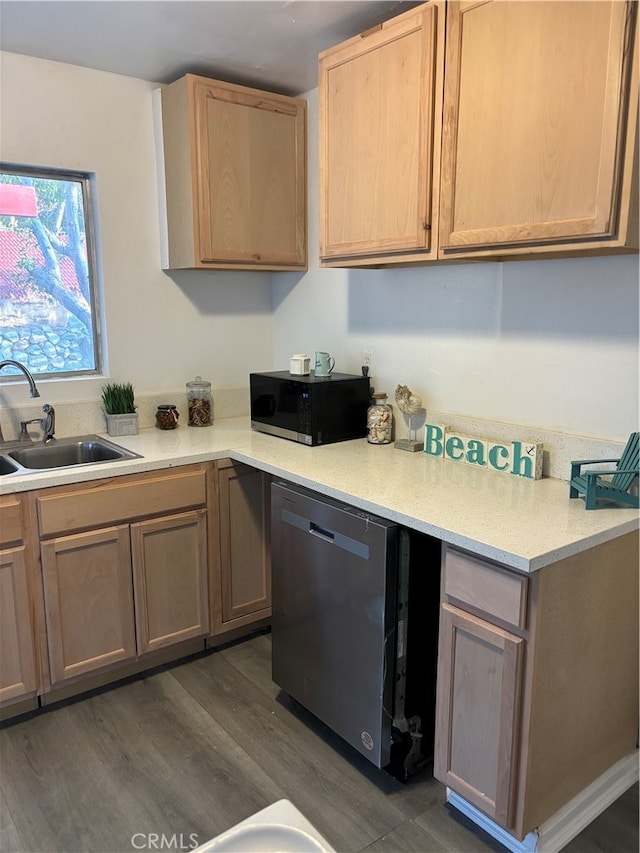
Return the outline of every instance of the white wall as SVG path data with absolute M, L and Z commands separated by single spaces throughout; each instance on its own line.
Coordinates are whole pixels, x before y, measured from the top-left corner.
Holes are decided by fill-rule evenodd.
M 246 386 L 250 370 L 286 369 L 290 353 L 326 349 L 335 355 L 339 371 L 359 372 L 363 347 L 375 350 L 374 385 L 391 393 L 401 380 L 422 396 L 428 409 L 505 421 L 623 441 L 638 422 L 638 257 L 634 256 L 495 264 L 470 264 L 397 270 L 322 270 L 318 268 L 317 89 L 309 93 L 309 272 L 274 274 L 261 273 L 187 272 L 168 274 L 161 271 L 152 112 L 153 83 L 4 52 L 0 56 L 0 158 L 5 161 L 88 170 L 96 174 L 110 378 L 132 381 L 139 393 L 178 389 L 198 372 L 219 388 Z M 46 382 L 41 390 L 50 402 L 99 398 L 103 378 Z M 3 386 L 0 391 L 3 406 L 27 401 L 23 384 Z
M 310 267 L 306 274 L 275 274 L 273 290 L 274 320 L 274 363 L 283 370 L 292 352 L 328 350 L 336 357 L 336 370 L 360 373 L 362 348 L 375 350 L 374 385 L 392 395 L 397 383 L 404 382 L 421 395 L 428 409 L 623 441 L 638 424 L 638 256 L 630 256 L 423 267 L 395 270 L 333 270 L 318 268 L 317 89 L 305 95 L 309 102 L 309 207 Z
M 180 389 L 198 373 L 211 381 L 215 389 L 248 386 L 248 372 L 271 367 L 272 354 L 271 279 L 268 273 L 186 271 L 168 274 L 160 269 L 159 223 L 151 96 L 155 85 L 145 81 L 5 52 L 0 55 L 0 158 L 6 162 L 84 170 L 96 173 L 99 240 L 101 251 L 108 353 L 108 376 L 117 381 L 132 381 L 138 393 Z M 41 393 L 50 402 L 99 398 L 104 378 L 39 381 Z M 0 400 L 8 405 L 28 401 L 23 384 L 3 385 Z

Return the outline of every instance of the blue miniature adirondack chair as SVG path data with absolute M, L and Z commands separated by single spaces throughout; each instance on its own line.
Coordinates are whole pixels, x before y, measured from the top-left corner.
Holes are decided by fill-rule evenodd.
M 639 496 L 629 494 L 629 489 L 635 478 L 639 476 L 640 442 L 640 433 L 636 432 L 630 434 L 627 444 L 620 459 L 579 460 L 571 462 L 571 472 L 569 498 L 584 497 L 586 509 L 596 509 L 596 500 L 603 499 L 625 504 L 635 508 L 639 508 Z M 586 465 L 617 462 L 615 469 L 592 469 L 581 473 L 581 468 Z

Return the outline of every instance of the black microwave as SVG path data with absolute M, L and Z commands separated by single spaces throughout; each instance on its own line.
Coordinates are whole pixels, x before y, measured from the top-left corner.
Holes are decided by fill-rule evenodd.
M 267 373 L 250 373 L 251 423 L 252 429 L 313 446 L 359 438 L 367 436 L 367 410 L 370 400 L 369 377 L 336 373 L 327 377 L 303 376 L 291 375 L 287 370 Z

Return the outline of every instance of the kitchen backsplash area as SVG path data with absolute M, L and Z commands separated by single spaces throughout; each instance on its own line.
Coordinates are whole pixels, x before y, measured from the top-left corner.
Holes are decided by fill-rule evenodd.
M 577 459 L 619 458 L 625 444 L 600 438 L 556 431 L 542 428 L 447 413 L 428 409 L 427 423 L 443 425 L 467 436 L 509 442 L 523 439 L 543 445 L 543 476 L 568 480 L 571 461 Z M 48 395 L 44 386 L 40 406 L 28 405 L 2 409 L 2 424 L 5 440 L 12 440 L 18 437 L 20 421 L 40 417 L 42 413 L 42 403 L 50 402 L 56 409 L 56 435 L 60 437 L 93 433 L 106 433 L 106 423 L 101 400 L 76 401 L 56 403 L 55 398 Z M 188 417 L 185 391 L 182 387 L 178 391 L 136 395 L 135 399 L 140 429 L 154 428 L 157 405 L 175 404 L 180 415 L 179 426 L 187 429 Z M 213 429 L 219 419 L 249 416 L 249 388 L 213 389 Z M 404 417 L 394 404 L 395 438 L 402 438 L 406 432 Z M 415 435 L 418 440 L 424 442 L 424 421 Z M 37 426 L 31 426 L 32 439 L 39 440 L 39 434 Z M 315 448 L 308 448 L 308 452 L 313 453 Z
M 56 402 L 54 394 L 48 395 L 46 384 L 42 383 L 40 405 L 27 405 L 8 408 L 1 407 L 2 429 L 6 440 L 16 439 L 20 431 L 20 421 L 40 417 L 42 413 L 42 403 L 49 402 L 54 406 L 56 413 L 56 435 L 60 437 L 96 433 L 106 433 L 107 427 L 102 402 L 98 399 L 93 400 Z M 155 416 L 158 405 L 175 404 L 180 415 L 179 424 L 186 428 L 188 421 L 187 399 L 184 386 L 176 391 L 142 394 L 135 393 L 135 404 L 139 419 L 139 429 L 155 427 Z M 249 395 L 248 388 L 228 388 L 212 390 L 214 425 L 216 420 L 247 415 L 249 411 Z M 30 427 L 30 433 L 34 439 L 38 439 L 37 427 Z
M 543 462 L 542 471 L 543 477 L 550 477 L 567 480 L 569 478 L 571 461 L 579 459 L 618 458 L 624 448 L 624 444 L 594 437 L 554 431 L 547 429 L 446 413 L 428 410 L 428 422 L 443 425 L 465 435 L 510 442 L 522 439 L 543 444 Z M 424 440 L 424 430 L 419 432 L 419 439 Z

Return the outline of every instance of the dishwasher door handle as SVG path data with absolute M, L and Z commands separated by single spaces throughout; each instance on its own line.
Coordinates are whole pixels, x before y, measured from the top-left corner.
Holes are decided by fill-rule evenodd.
M 309 522 L 309 533 L 333 545 L 335 539 L 335 535 L 330 531 L 323 528 L 313 522 Z

